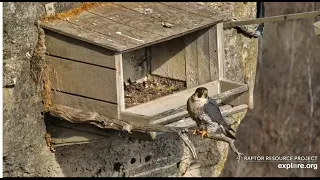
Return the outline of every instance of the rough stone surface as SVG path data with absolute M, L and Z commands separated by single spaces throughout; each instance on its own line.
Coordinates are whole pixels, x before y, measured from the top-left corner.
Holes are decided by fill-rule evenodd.
M 45 13 L 44 3 L 34 2 L 26 3 L 14 2 L 16 3 L 4 2 L 4 85 L 3 89 L 4 95 L 4 158 L 4 177 L 18 176 L 22 177 L 33 176 L 113 176 L 219 176 L 225 162 L 228 147 L 226 143 L 207 140 L 201 140 L 197 137 L 191 137 L 197 148 L 199 158 L 194 162 L 189 151 L 177 136 L 165 135 L 154 141 L 144 141 L 131 139 L 127 137 L 120 137 L 116 136 L 88 144 L 68 146 L 58 149 L 55 153 L 51 153 L 46 145 L 44 137 L 45 133 L 45 125 L 41 115 L 42 107 L 39 84 L 33 81 L 34 72 L 30 68 L 33 57 L 33 53 L 38 37 L 37 28 L 34 21 L 38 19 Z M 56 12 L 67 10 L 81 3 L 59 3 L 55 5 Z M 236 3 L 221 4 L 222 10 L 237 11 Z M 255 3 L 247 3 L 251 4 L 238 10 L 242 11 L 254 11 Z M 241 39 L 236 39 L 233 46 L 245 46 Z M 243 57 L 233 56 L 241 61 Z
M 4 62 L 3 99 L 4 103 L 3 112 L 4 134 L 3 155 L 4 166 L 3 173 L 4 177 L 13 176 L 50 176 L 63 175 L 59 165 L 55 160 L 54 154 L 49 151 L 44 140 L 45 130 L 44 123 L 41 114 L 42 107 L 38 85 L 32 79 L 32 73 L 30 70 L 30 64 L 35 46 L 38 39 L 37 27 L 35 25 L 35 20 L 39 19 L 45 12 L 44 3 L 34 2 L 26 2 L 22 3 L 16 2 L 3 2 L 4 18 Z

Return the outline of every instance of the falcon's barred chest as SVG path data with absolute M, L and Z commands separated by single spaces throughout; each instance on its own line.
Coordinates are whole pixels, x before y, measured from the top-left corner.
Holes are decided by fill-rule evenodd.
M 200 115 L 204 113 L 204 109 L 203 108 L 206 103 L 207 103 L 207 99 L 201 99 L 203 98 L 199 99 L 201 98 L 195 100 L 194 98 L 189 98 L 188 101 L 187 105 L 187 109 L 190 115 L 196 122 L 198 126 L 202 123 L 201 122 Z

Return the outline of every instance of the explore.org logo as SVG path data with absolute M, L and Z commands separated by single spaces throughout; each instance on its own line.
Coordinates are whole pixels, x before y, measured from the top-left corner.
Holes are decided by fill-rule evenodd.
M 317 170 L 318 164 L 318 157 L 316 156 L 264 156 L 258 155 L 260 156 L 243 156 L 242 160 L 246 162 L 276 162 L 278 163 L 277 167 L 280 169 L 287 169 L 285 170 L 292 169 L 312 169 Z

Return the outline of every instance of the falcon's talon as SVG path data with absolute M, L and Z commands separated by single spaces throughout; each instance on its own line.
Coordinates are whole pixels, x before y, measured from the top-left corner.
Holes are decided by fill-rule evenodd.
M 200 133 L 202 138 L 204 138 L 205 135 L 207 138 L 208 134 L 207 131 L 199 131 L 199 133 Z
M 195 129 L 193 132 L 193 134 L 198 134 L 199 132 L 199 130 Z

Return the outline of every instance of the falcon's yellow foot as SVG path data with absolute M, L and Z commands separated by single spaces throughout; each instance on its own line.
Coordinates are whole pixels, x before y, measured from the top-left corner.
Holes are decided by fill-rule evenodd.
M 204 138 L 205 135 L 207 138 L 208 134 L 207 131 L 199 131 L 199 133 L 200 133 L 202 138 Z
M 197 130 L 196 128 L 193 132 L 193 134 L 198 134 L 199 132 L 198 128 Z

